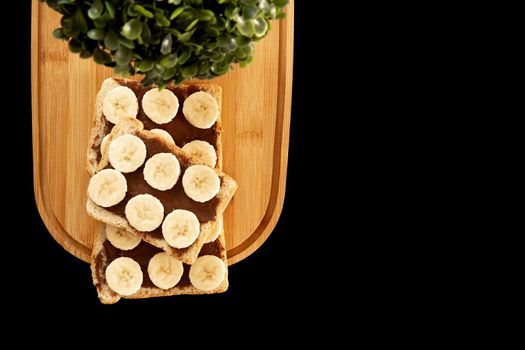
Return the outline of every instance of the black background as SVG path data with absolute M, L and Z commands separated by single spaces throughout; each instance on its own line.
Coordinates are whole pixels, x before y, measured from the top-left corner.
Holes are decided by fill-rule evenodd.
M 15 22 L 7 29 L 18 34 L 6 36 L 9 53 L 3 57 L 4 82 L 14 87 L 3 93 L 2 99 L 14 106 L 10 119 L 18 136 L 15 142 L 8 142 L 9 173 L 5 172 L 11 187 L 17 191 L 13 194 L 6 194 L 10 204 L 2 217 L 12 224 L 5 228 L 4 234 L 13 241 L 9 251 L 17 255 L 15 260 L 9 256 L 4 273 L 10 275 L 20 292 L 13 292 L 12 299 L 23 299 L 23 304 L 69 312 L 114 313 L 121 314 L 129 310 L 136 311 L 172 310 L 199 314 L 203 308 L 229 313 L 234 309 L 242 313 L 262 315 L 275 312 L 278 304 L 284 303 L 287 307 L 279 309 L 279 315 L 285 315 L 293 309 L 306 310 L 301 300 L 311 298 L 307 308 L 310 312 L 318 307 L 319 297 L 326 289 L 320 270 L 331 270 L 330 264 L 322 268 L 317 254 L 324 243 L 315 243 L 320 234 L 342 236 L 348 234 L 342 230 L 330 230 L 327 210 L 336 205 L 319 201 L 324 189 L 308 186 L 314 181 L 323 181 L 327 175 L 322 166 L 327 157 L 318 158 L 312 151 L 314 142 L 321 139 L 326 147 L 335 146 L 337 140 L 329 140 L 329 126 L 314 122 L 321 116 L 327 120 L 331 118 L 345 118 L 344 114 L 326 110 L 320 98 L 312 89 L 317 57 L 324 50 L 323 45 L 313 38 L 312 20 L 316 6 L 306 1 L 295 1 L 295 42 L 292 114 L 287 184 L 284 208 L 280 219 L 273 233 L 262 247 L 248 258 L 230 268 L 230 288 L 225 294 L 193 297 L 187 296 L 130 301 L 124 299 L 112 306 L 101 305 L 91 281 L 89 265 L 71 255 L 55 242 L 40 219 L 34 200 L 32 170 L 32 148 L 30 72 L 30 30 L 31 18 L 30 1 L 18 2 L 11 15 Z

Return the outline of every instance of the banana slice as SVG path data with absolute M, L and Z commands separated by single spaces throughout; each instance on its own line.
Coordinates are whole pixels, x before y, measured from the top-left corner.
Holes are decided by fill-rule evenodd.
M 151 157 L 145 164 L 143 173 L 145 181 L 152 187 L 161 191 L 164 191 L 172 188 L 178 180 L 181 171 L 179 162 L 175 155 L 168 153 L 158 153 Z
M 210 243 L 215 241 L 219 236 L 223 228 L 223 222 L 222 217 L 219 216 L 215 222 L 213 226 L 212 224 L 211 230 L 209 234 L 209 236 L 205 243 Z
M 110 207 L 117 204 L 123 200 L 127 191 L 127 182 L 125 177 L 119 172 L 113 169 L 104 169 L 91 177 L 88 187 L 88 195 L 96 204 L 102 207 Z
M 183 176 L 182 183 L 186 195 L 195 201 L 203 203 L 213 198 L 220 191 L 220 181 L 219 177 L 214 170 L 207 166 L 203 165 L 193 165 L 186 169 Z
M 105 147 L 108 141 L 110 135 L 109 134 L 105 136 L 104 137 L 101 142 L 100 149 L 101 153 L 103 153 L 105 149 Z
M 114 226 L 110 225 L 106 225 L 106 236 L 110 243 L 115 247 L 119 249 L 127 251 L 133 249 L 139 245 L 142 239 L 126 231 Z
M 133 259 L 126 257 L 119 257 L 110 263 L 107 267 L 105 272 L 106 276 L 106 280 L 110 288 L 117 293 L 126 296 L 136 293 L 141 287 L 143 280 L 143 274 L 139 264 Z
M 226 268 L 224 262 L 216 256 L 210 255 L 205 255 L 200 257 L 190 266 L 189 277 L 191 282 L 194 287 L 202 291 L 209 291 L 218 287 L 225 277 Z
M 148 275 L 154 285 L 162 289 L 169 289 L 175 286 L 181 279 L 183 272 L 183 266 L 182 262 L 165 252 L 160 252 L 151 258 L 148 265 Z
M 205 141 L 197 140 L 193 141 L 185 144 L 182 148 L 182 150 L 190 155 L 195 157 L 203 162 L 207 165 L 213 168 L 216 164 L 217 160 L 217 155 L 215 149 L 212 145 Z
M 109 147 L 109 160 L 112 166 L 117 170 L 124 173 L 132 172 L 139 168 L 144 163 L 147 153 L 145 144 L 141 139 L 133 135 L 127 134 L 118 137 L 112 141 Z
M 118 124 L 122 119 L 127 117 L 136 118 L 138 111 L 138 102 L 136 96 L 132 90 L 123 86 L 119 86 L 109 91 L 104 98 L 103 103 L 103 113 L 108 121 L 114 124 Z
M 146 115 L 154 122 L 158 124 L 165 124 L 171 121 L 176 116 L 179 106 L 179 102 L 177 97 L 174 93 L 167 89 L 160 90 L 157 88 L 153 88 L 145 93 L 142 99 L 142 107 Z
M 126 205 L 125 210 L 125 214 L 128 221 L 137 231 L 151 232 L 161 225 L 164 216 L 164 208 L 161 202 L 155 197 L 149 194 L 141 194 L 130 199 Z
M 177 209 L 167 215 L 162 225 L 162 234 L 167 243 L 171 246 L 179 249 L 188 247 L 196 240 L 200 232 L 200 223 L 195 214 L 189 211 L 181 209 Z
M 216 99 L 208 93 L 201 91 L 191 94 L 184 102 L 183 107 L 183 113 L 187 121 L 194 126 L 198 128 L 205 129 L 209 128 L 214 125 L 218 117 L 219 113 L 218 105 Z
M 154 133 L 163 138 L 167 142 L 176 146 L 176 144 L 174 140 L 170 134 L 166 131 L 162 129 L 151 129 L 150 131 Z

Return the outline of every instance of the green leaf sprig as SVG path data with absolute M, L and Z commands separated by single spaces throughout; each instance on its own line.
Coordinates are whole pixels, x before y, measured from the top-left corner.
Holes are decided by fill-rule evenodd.
M 289 0 L 84 0 L 39 0 L 46 2 L 48 6 L 62 14 L 61 26 L 53 31 L 53 37 L 67 41 L 71 52 L 78 53 L 81 58 L 92 58 L 96 63 L 113 67 L 116 74 L 124 76 L 138 74 L 145 74 L 142 84 L 164 86 L 173 81 L 178 84 L 187 79 L 209 79 L 225 74 L 237 63 L 243 68 L 253 60 L 254 48 L 253 43 L 265 37 L 272 26 L 269 21 L 286 17 L 283 9 Z

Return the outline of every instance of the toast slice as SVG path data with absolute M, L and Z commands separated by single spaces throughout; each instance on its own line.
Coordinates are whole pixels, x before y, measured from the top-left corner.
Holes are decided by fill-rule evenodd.
M 144 87 L 138 82 L 133 80 L 118 78 L 108 78 L 103 83 L 97 95 L 95 105 L 93 119 L 93 125 L 89 141 L 87 156 L 87 168 L 90 175 L 94 175 L 100 161 L 102 153 L 101 146 L 103 138 L 110 133 L 114 125 L 106 119 L 103 113 L 103 102 L 107 93 L 114 88 L 121 86 L 125 86 L 131 89 L 135 94 L 139 103 L 139 110 L 137 119 L 143 123 L 145 130 L 158 129 L 162 129 L 168 132 L 173 138 L 177 146 L 182 147 L 188 142 L 196 140 L 201 140 L 209 142 L 215 149 L 217 156 L 217 160 L 216 169 L 222 170 L 222 161 L 223 157 L 221 136 L 222 130 L 221 121 L 222 99 L 222 91 L 221 87 L 215 84 L 195 84 L 187 85 L 183 84 L 177 86 L 169 85 L 165 88 L 171 91 L 177 96 L 180 106 L 177 114 L 173 120 L 166 124 L 161 125 L 156 124 L 147 117 L 142 108 L 142 96 L 153 87 Z M 219 109 L 219 116 L 215 125 L 208 129 L 200 129 L 193 126 L 186 120 L 182 112 L 184 102 L 187 97 L 196 91 L 203 91 L 212 95 L 217 101 Z
M 129 251 L 123 251 L 116 248 L 106 239 L 105 229 L 105 225 L 100 225 L 100 229 L 96 232 L 92 254 L 92 260 L 91 267 L 93 282 L 97 290 L 98 296 L 101 302 L 105 304 L 114 304 L 122 298 L 133 299 L 167 296 L 186 294 L 211 294 L 225 292 L 228 288 L 228 268 L 222 283 L 216 288 L 209 291 L 202 291 L 194 287 L 191 283 L 189 277 L 190 264 L 183 264 L 184 271 L 181 280 L 173 287 L 169 289 L 162 289 L 155 286 L 149 278 L 148 271 L 148 265 L 149 259 L 162 250 L 143 241 L 135 248 Z M 113 291 L 109 286 L 106 280 L 105 275 L 106 268 L 112 261 L 119 257 L 128 257 L 133 259 L 139 263 L 143 274 L 143 282 L 141 287 L 135 294 L 128 296 L 123 296 Z M 198 255 L 213 255 L 219 257 L 227 267 L 226 249 L 224 235 L 222 230 L 218 238 L 213 242 L 205 244 Z
M 184 263 L 191 264 L 197 259 L 200 250 L 207 239 L 212 226 L 227 206 L 237 188 L 236 182 L 229 176 L 217 170 L 221 183 L 219 193 L 211 200 L 205 203 L 194 202 L 185 195 L 180 179 L 170 193 L 178 198 L 187 197 L 187 203 L 191 204 L 192 208 L 176 207 L 172 203 L 164 204 L 166 215 L 174 209 L 186 209 L 195 212 L 201 224 L 201 231 L 195 242 L 187 248 L 179 249 L 171 247 L 163 238 L 160 227 L 151 232 L 141 232 L 132 227 L 128 222 L 124 214 L 124 206 L 131 197 L 139 193 L 134 193 L 134 189 L 128 183 L 128 192 L 123 200 L 115 206 L 108 208 L 104 208 L 97 205 L 88 197 L 86 206 L 88 214 L 97 220 L 123 229 L 136 235 L 152 245 L 162 249 Z M 155 149 L 174 154 L 180 162 L 182 170 L 180 177 L 182 179 L 184 169 L 189 166 L 202 163 L 193 157 L 189 156 L 178 147 L 169 143 L 155 133 L 143 129 L 142 123 L 136 119 L 129 118 L 116 125 L 109 135 L 108 144 L 114 139 L 125 134 L 132 134 L 140 138 L 146 143 L 155 145 Z M 97 171 L 107 168 L 111 168 L 108 158 L 108 149 L 103 152 L 100 162 L 98 162 Z M 143 166 L 135 171 L 124 175 L 128 179 L 136 179 L 141 177 Z M 155 196 L 159 192 L 149 187 L 149 193 Z M 148 150 L 148 159 L 152 155 Z M 202 209 L 202 213 L 194 211 Z M 144 193 L 141 188 L 140 193 Z M 141 180 L 145 182 L 142 176 Z
M 171 135 L 178 146 L 181 147 L 186 143 L 196 140 L 203 140 L 209 142 L 215 149 L 217 156 L 216 169 L 221 170 L 222 168 L 221 116 L 222 102 L 222 91 L 221 87 L 215 84 L 168 85 L 166 88 L 173 92 L 178 98 L 180 106 L 177 114 L 171 122 L 161 125 L 155 123 L 147 117 L 142 108 L 142 98 L 145 93 L 154 87 L 145 87 L 137 81 L 120 78 L 108 78 L 103 83 L 97 95 L 94 111 L 93 124 L 87 154 L 87 167 L 89 175 L 95 175 L 104 150 L 101 149 L 102 141 L 111 131 L 114 125 L 106 119 L 103 113 L 103 102 L 106 95 L 111 89 L 121 86 L 129 87 L 135 94 L 139 103 L 139 108 L 137 119 L 143 122 L 144 128 L 148 130 L 161 128 L 167 131 Z M 219 116 L 215 125 L 210 128 L 205 130 L 196 128 L 187 122 L 182 112 L 184 102 L 187 97 L 196 91 L 203 91 L 209 93 L 216 99 L 219 109 Z

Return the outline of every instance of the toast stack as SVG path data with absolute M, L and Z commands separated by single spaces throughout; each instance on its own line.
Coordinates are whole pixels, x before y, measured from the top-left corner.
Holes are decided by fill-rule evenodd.
M 222 172 L 221 109 L 221 88 L 213 84 L 201 84 L 168 86 L 163 89 L 142 86 L 139 82 L 111 77 L 104 81 L 96 99 L 93 124 L 87 154 L 87 169 L 90 176 L 86 208 L 89 215 L 101 223 L 94 237 L 91 261 L 92 278 L 101 302 L 107 304 L 115 303 L 121 298 L 143 298 L 184 294 L 207 294 L 225 292 L 228 287 L 228 278 L 226 248 L 222 220 L 222 215 L 238 187 L 233 178 Z

